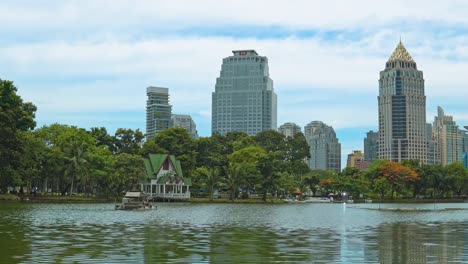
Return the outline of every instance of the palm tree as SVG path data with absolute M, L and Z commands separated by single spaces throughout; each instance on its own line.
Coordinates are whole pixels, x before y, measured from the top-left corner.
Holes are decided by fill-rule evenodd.
M 208 188 L 209 192 L 210 195 L 209 200 L 212 201 L 215 188 L 217 187 L 221 180 L 219 170 L 219 169 L 215 167 L 213 168 L 209 168 L 206 173 L 206 175 L 205 182 Z
M 81 177 L 85 177 L 84 178 L 85 185 L 87 180 L 87 166 L 88 162 L 86 159 L 86 150 L 84 142 L 79 143 L 74 141 L 65 149 L 66 157 L 67 162 L 68 160 L 68 165 L 65 173 L 72 176 L 70 194 L 73 194 L 73 190 L 75 179 L 75 177 L 78 182 Z
M 226 171 L 225 184 L 230 194 L 230 199 L 232 202 L 234 201 L 236 196 L 236 191 L 237 193 L 240 184 L 240 180 L 242 176 L 242 166 L 240 165 L 233 165 L 231 164 Z

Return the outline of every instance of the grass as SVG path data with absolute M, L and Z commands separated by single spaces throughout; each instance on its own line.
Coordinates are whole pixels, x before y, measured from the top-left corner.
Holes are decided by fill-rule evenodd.
M 276 199 L 269 199 L 268 198 L 266 202 L 260 199 L 237 199 L 233 202 L 231 201 L 227 198 L 215 198 L 211 201 L 207 198 L 192 198 L 188 200 L 188 202 L 193 203 L 226 203 L 247 204 L 266 204 L 264 203 L 271 204 L 279 204 L 286 203 L 282 200 Z

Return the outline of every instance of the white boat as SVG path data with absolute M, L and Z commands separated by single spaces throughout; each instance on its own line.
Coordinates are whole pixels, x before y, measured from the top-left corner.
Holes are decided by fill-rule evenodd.
M 372 199 L 368 198 L 366 198 L 365 201 L 365 203 L 372 203 Z
M 346 200 L 346 203 L 354 203 L 354 200 L 350 199 Z
M 141 210 L 156 209 L 156 206 L 152 204 L 149 202 L 148 197 L 144 192 L 134 191 L 130 191 L 132 192 L 127 192 L 122 200 L 122 204 L 116 204 L 115 207 L 116 210 Z
M 331 201 L 331 199 L 327 197 L 309 197 L 304 201 L 307 203 L 330 203 Z

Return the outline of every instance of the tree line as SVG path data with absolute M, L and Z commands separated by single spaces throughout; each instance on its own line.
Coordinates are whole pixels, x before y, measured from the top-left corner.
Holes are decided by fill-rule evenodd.
M 216 134 L 198 139 L 192 139 L 184 128 L 171 128 L 159 133 L 152 139 L 145 139 L 145 135 L 139 130 L 120 128 L 112 135 L 103 127 L 86 129 L 64 124 L 54 124 L 36 128 L 35 117 L 36 107 L 31 103 L 24 102 L 16 93 L 17 89 L 11 81 L 0 80 L 0 192 L 5 192 L 14 187 L 21 186 L 29 192 L 37 191 L 50 193 L 71 194 L 77 193 L 110 197 L 119 195 L 124 191 L 134 188 L 146 175 L 142 159 L 150 153 L 169 153 L 176 156 L 181 162 L 184 175 L 192 179 L 191 191 L 194 196 L 205 195 L 211 198 L 216 190 L 226 193 L 231 200 L 246 198 L 254 194 L 264 200 L 270 197 L 281 197 L 296 193 L 309 193 L 321 195 L 347 193 L 356 197 L 362 194 L 367 197 L 391 198 L 396 197 L 463 197 L 468 193 L 468 171 L 458 162 L 445 167 L 437 165 L 422 165 L 415 161 L 402 162 L 378 161 L 372 164 L 370 168 L 362 172 L 355 168 L 347 168 L 340 173 L 310 169 L 306 163 L 310 156 L 308 143 L 301 132 L 290 138 L 272 130 L 261 132 L 252 137 L 242 132 L 230 132 L 225 135 Z

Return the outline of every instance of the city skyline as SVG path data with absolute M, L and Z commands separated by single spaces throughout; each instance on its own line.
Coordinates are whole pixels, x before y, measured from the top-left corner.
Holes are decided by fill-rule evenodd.
M 238 2 L 249 7 L 232 12 L 232 7 L 220 5 L 212 1 L 188 2 L 183 9 L 168 1 L 143 1 L 136 3 L 125 1 L 82 1 L 78 2 L 34 1 L 1 1 L 0 6 L 2 24 L 6 25 L 0 45 L 1 78 L 14 81 L 22 97 L 38 106 L 37 120 L 39 126 L 58 122 L 85 127 L 105 126 L 111 133 L 120 127 L 145 130 L 145 87 L 153 85 L 170 88 L 173 112 L 192 115 L 201 136 L 210 136 L 211 110 L 209 104 L 222 59 L 231 50 L 252 49 L 269 58 L 270 73 L 275 81 L 275 90 L 278 95 L 278 124 L 293 122 L 303 127 L 311 120 L 320 120 L 334 127 L 342 146 L 342 162 L 352 150 L 363 149 L 362 140 L 368 130 L 378 130 L 377 102 L 378 88 L 378 73 L 393 50 L 400 36 L 413 57 L 424 70 L 426 81 L 427 111 L 426 122 L 431 124 L 440 104 L 461 127 L 468 125 L 468 107 L 464 99 L 468 92 L 464 75 L 468 70 L 468 40 L 464 36 L 468 29 L 468 3 L 452 2 L 435 3 L 398 1 L 377 3 L 370 1 L 359 1 L 354 3 L 329 1 L 320 3 L 317 7 L 307 1 L 299 1 L 294 5 L 283 5 L 275 1 Z M 267 4 L 268 12 L 258 13 Z M 113 18 L 125 16 L 126 20 L 118 21 Z

